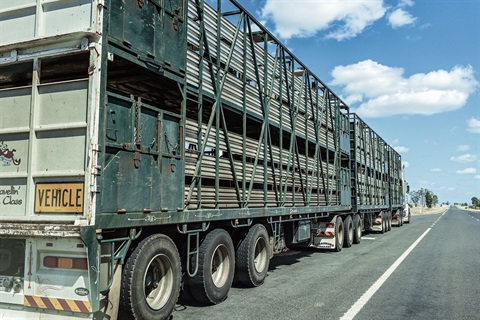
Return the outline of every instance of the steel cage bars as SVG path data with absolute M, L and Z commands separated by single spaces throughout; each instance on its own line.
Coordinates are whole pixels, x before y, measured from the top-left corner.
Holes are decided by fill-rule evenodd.
M 189 5 L 188 18 L 187 88 L 188 96 L 186 116 L 186 171 L 185 204 L 187 210 L 201 210 L 207 208 L 251 208 L 321 206 L 339 206 L 351 203 L 349 197 L 347 203 L 341 203 L 342 183 L 340 179 L 342 168 L 347 173 L 349 164 L 341 160 L 348 159 L 348 152 L 341 141 L 341 133 L 348 132 L 348 107 L 286 48 L 235 1 L 227 1 L 226 7 L 234 10 L 222 11 L 225 2 L 218 1 L 216 10 L 199 0 L 192 0 Z

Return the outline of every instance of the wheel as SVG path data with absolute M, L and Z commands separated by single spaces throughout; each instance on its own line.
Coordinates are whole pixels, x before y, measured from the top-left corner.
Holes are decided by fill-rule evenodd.
M 384 234 L 386 231 L 386 222 L 385 224 L 386 219 L 385 218 L 385 214 L 383 213 L 381 213 L 382 228 L 380 232 L 382 234 Z
M 354 227 L 353 242 L 354 244 L 358 244 L 361 242 L 362 232 L 362 228 L 361 219 L 359 214 L 357 214 L 354 216 L 353 223 Z
M 234 248 L 232 240 L 229 234 L 224 229 L 214 229 L 207 235 L 200 246 L 199 251 L 198 272 L 191 280 L 191 290 L 193 295 L 197 301 L 206 304 L 216 304 L 222 302 L 227 296 L 233 281 L 235 267 L 234 254 Z
M 390 211 L 387 215 L 387 231 L 391 231 L 392 225 L 392 215 Z
M 250 228 L 244 237 L 240 241 L 237 247 L 236 254 L 236 269 L 234 278 L 234 282 L 244 286 L 253 287 L 261 285 L 264 281 L 267 275 L 269 265 L 270 255 L 269 236 L 265 227 L 261 224 L 257 224 Z
M 350 215 L 349 215 L 345 218 L 344 223 L 344 242 L 343 246 L 347 248 L 351 247 L 353 242 L 353 238 L 354 230 L 353 223 L 352 219 Z
M 340 218 L 342 217 L 337 217 L 335 225 L 335 251 L 339 252 L 341 251 L 343 247 L 344 237 L 343 224 L 343 220 Z
M 180 289 L 181 273 L 181 266 L 179 253 L 174 243 L 169 237 L 159 234 L 155 234 L 141 241 L 128 258 L 123 269 L 120 301 L 121 315 L 128 319 L 167 319 L 172 313 L 178 298 Z
M 411 218 L 411 216 L 409 212 L 408 215 L 408 221 L 406 221 L 404 222 L 410 224 Z

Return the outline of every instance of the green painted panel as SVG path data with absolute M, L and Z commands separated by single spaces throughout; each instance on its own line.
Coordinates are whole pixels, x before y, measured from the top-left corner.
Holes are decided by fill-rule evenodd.
M 162 151 L 161 149 L 163 155 L 175 157 L 176 156 L 180 156 L 180 146 L 179 141 L 180 143 L 179 128 L 179 118 L 171 116 L 164 114 L 163 116 L 161 138 L 163 139 L 162 144 Z
M 184 18 L 185 14 L 185 6 L 183 0 L 172 0 L 166 1 L 161 6 L 161 1 L 151 0 L 139 1 L 111 0 L 109 8 L 109 36 L 122 44 L 131 51 L 138 53 L 139 58 L 148 60 L 153 59 L 156 63 L 164 68 L 173 72 L 183 74 L 186 68 L 186 26 Z
M 152 107 L 130 98 L 109 94 L 106 112 L 106 127 L 105 131 L 107 146 L 103 176 L 102 201 L 101 212 L 124 212 L 161 211 L 161 189 L 162 185 L 159 161 L 159 137 L 158 130 L 160 126 L 159 117 L 159 111 Z
M 161 165 L 162 169 L 162 186 L 161 190 L 162 208 L 164 210 L 175 211 L 179 208 L 183 208 L 184 192 L 184 165 L 183 161 L 172 158 L 163 157 Z
M 164 55 L 164 60 L 165 64 L 169 66 L 173 70 L 177 72 L 181 69 L 185 70 L 186 61 L 186 32 L 185 23 L 177 18 L 179 17 L 175 15 L 165 14 L 164 25 L 163 23 L 164 41 L 165 50 Z M 178 54 L 184 52 L 185 54 Z
M 175 211 L 176 210 L 183 207 L 184 191 L 184 175 L 185 173 L 183 160 L 181 160 L 180 131 L 179 127 L 180 123 L 180 118 L 169 114 L 163 114 L 163 117 L 161 125 L 162 130 L 161 135 L 162 141 L 161 146 L 162 155 L 163 155 L 161 164 L 162 178 L 163 185 L 161 190 L 162 206 L 163 210 Z
M 144 146 L 147 152 L 158 152 L 158 134 L 157 125 L 158 111 L 153 110 L 148 108 L 141 108 L 139 116 L 139 123 L 141 124 L 139 127 L 139 140 L 141 145 Z
M 154 55 L 155 31 L 156 21 L 159 14 L 157 6 L 150 1 L 144 1 L 144 5 L 140 5 L 141 1 L 124 1 L 123 32 L 123 41 L 133 46 L 137 49 L 151 55 Z
M 132 134 L 132 130 L 131 107 L 134 102 L 109 96 L 108 98 L 109 100 L 108 105 L 106 109 L 106 134 L 107 142 L 124 143 L 124 142 L 131 143 L 133 142 Z
M 124 151 L 119 151 L 104 170 L 104 181 L 102 211 L 107 212 L 116 212 L 120 210 L 128 212 L 141 212 L 145 209 L 156 211 L 160 211 L 160 200 L 158 188 L 160 184 L 160 177 L 155 158 L 149 155 L 141 155 L 138 167 L 135 164 L 135 153 Z

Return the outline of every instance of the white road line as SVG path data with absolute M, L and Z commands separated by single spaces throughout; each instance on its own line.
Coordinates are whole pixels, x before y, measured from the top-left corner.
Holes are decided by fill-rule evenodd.
M 432 229 L 440 219 L 445 215 L 446 211 L 439 217 L 438 218 L 431 226 Z
M 372 297 L 375 293 L 383 284 L 398 267 L 411 252 L 426 235 L 432 228 L 428 228 L 391 266 L 357 301 L 339 320 L 349 320 L 353 319 L 364 306 Z
M 377 238 L 373 237 L 366 237 L 362 236 L 361 239 L 364 240 L 374 240 Z

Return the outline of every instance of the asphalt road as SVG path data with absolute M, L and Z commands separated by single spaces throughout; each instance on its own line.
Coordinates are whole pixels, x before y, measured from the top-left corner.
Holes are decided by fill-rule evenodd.
M 339 253 L 309 249 L 293 250 L 272 259 L 267 279 L 261 287 L 250 289 L 232 288 L 228 297 L 223 303 L 213 306 L 202 306 L 179 302 L 173 315 L 173 320 L 192 319 L 263 319 L 356 319 L 360 320 L 393 319 L 480 319 L 480 213 L 452 208 L 442 214 L 412 217 L 412 223 L 383 234 L 366 234 L 359 245 L 344 249 Z

